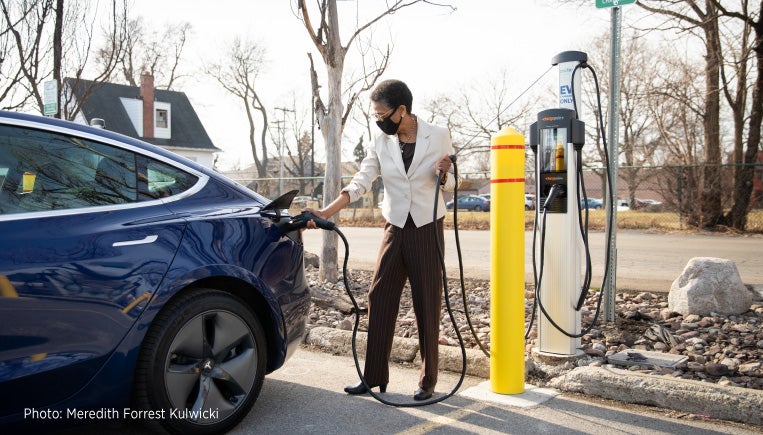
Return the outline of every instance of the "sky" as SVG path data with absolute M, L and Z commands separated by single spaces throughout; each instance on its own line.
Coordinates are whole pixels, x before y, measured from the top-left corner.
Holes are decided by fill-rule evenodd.
M 365 32 L 376 46 L 395 45 L 384 79 L 395 78 L 406 81 L 414 95 L 414 114 L 421 103 L 440 95 L 457 92 L 504 70 L 509 72 L 511 90 L 518 95 L 550 68 L 553 55 L 568 50 L 584 51 L 592 38 L 610 32 L 611 9 L 596 9 L 594 0 L 587 6 L 564 6 L 549 0 L 440 0 L 456 7 L 456 11 L 424 4 L 406 8 L 376 24 L 371 32 Z M 295 0 L 224 0 L 213 3 L 196 0 L 135 0 L 131 15 L 143 17 L 147 25 L 158 27 L 184 21 L 190 22 L 194 29 L 186 50 L 189 63 L 195 65 L 217 59 L 236 36 L 256 41 L 266 49 L 266 65 L 256 83 L 267 108 L 291 106 L 295 100 L 306 109 L 310 105 L 309 52 L 313 53 L 321 84 L 326 88 L 325 69 L 302 23 L 293 12 Z M 198 72 L 184 79 L 179 90 L 187 94 L 214 144 L 225 151 L 220 159 L 221 167 L 241 167 L 253 161 L 248 140 L 248 126 L 241 103 L 228 95 L 211 79 Z M 343 44 L 356 26 L 356 20 L 365 23 L 370 15 L 380 13 L 384 0 L 340 0 L 338 6 Z M 537 86 L 556 86 L 556 70 L 551 70 Z M 342 159 L 351 161 L 353 144 L 345 143 Z M 319 160 L 322 139 L 317 133 L 316 146 Z M 622 8 L 623 22 L 627 21 L 629 9 L 633 5 Z

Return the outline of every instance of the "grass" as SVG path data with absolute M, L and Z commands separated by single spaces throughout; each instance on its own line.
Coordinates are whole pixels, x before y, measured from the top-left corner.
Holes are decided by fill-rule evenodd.
M 665 212 L 646 212 L 629 210 L 617 212 L 618 229 L 625 229 L 675 231 L 694 231 L 697 229 L 681 223 L 677 213 Z M 380 227 L 384 225 L 385 221 L 379 209 L 347 209 L 342 211 L 339 221 L 340 226 L 359 226 Z M 458 218 L 459 229 L 468 230 L 488 230 L 490 226 L 490 212 L 478 212 L 458 211 Z M 747 233 L 763 233 L 763 210 L 752 210 L 748 216 Z M 605 230 L 606 214 L 605 210 L 590 210 L 588 223 L 591 230 Z M 525 225 L 527 229 L 532 229 L 535 211 L 525 211 Z M 446 228 L 453 228 L 453 212 L 447 212 L 445 219 Z

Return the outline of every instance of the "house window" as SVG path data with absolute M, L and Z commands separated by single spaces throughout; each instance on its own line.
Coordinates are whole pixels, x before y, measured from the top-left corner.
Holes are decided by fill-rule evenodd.
M 163 109 L 157 109 L 155 115 L 155 126 L 158 128 L 168 128 L 168 111 Z

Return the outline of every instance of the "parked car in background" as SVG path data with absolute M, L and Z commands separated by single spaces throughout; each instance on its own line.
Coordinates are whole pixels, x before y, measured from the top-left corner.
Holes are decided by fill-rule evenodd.
M 526 193 L 525 192 L 524 197 L 525 210 L 531 210 L 535 208 L 535 195 L 530 193 Z
M 525 210 L 530 210 L 534 209 L 535 205 L 535 196 L 536 195 L 527 193 L 525 194 L 524 195 L 524 206 Z M 491 200 L 491 194 L 487 193 L 488 194 L 483 194 L 477 195 L 489 201 Z
M 642 206 L 646 206 L 650 205 L 657 206 L 662 205 L 662 202 L 656 200 L 650 199 L 644 199 L 636 198 L 636 202 Z
M 35 418 L 24 410 L 36 410 L 49 416 L 66 415 L 67 410 L 120 410 L 152 413 L 167 430 L 177 433 L 220 433 L 230 430 L 250 411 L 260 392 L 266 374 L 280 368 L 298 347 L 304 334 L 311 299 L 305 275 L 300 231 L 282 231 L 290 196 L 274 202 L 200 165 L 153 145 L 104 130 L 60 120 L 0 111 L 0 332 L 0 427 L 37 431 L 47 423 L 57 427 L 78 419 Z
M 295 196 L 291 204 L 293 208 L 302 209 L 308 207 L 315 208 L 315 209 L 319 208 L 319 203 L 318 199 L 308 196 Z
M 601 199 L 591 198 L 587 198 L 587 203 L 585 199 L 581 199 L 580 201 L 581 205 L 581 209 L 587 208 L 588 209 L 602 209 L 603 207 L 603 203 Z
M 471 211 L 490 211 L 490 201 L 482 197 L 474 195 L 465 195 L 459 197 L 457 201 L 457 205 L 458 209 L 465 209 Z M 446 208 L 449 210 L 453 210 L 454 206 L 454 201 L 453 200 L 446 202 Z

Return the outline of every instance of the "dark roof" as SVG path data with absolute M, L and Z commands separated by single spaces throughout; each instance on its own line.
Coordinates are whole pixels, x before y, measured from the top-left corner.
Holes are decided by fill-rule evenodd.
M 220 151 L 212 142 L 185 93 L 158 89 L 154 90 L 154 100 L 171 104 L 171 139 L 147 138 L 142 137 L 135 129 L 119 98 L 141 99 L 139 87 L 109 83 L 96 83 L 87 80 L 66 78 L 65 83 L 74 93 L 77 99 L 81 99 L 84 94 L 88 93 L 81 110 L 88 124 L 92 118 L 101 118 L 105 120 L 106 129 L 164 147 L 179 147 L 204 150 Z

